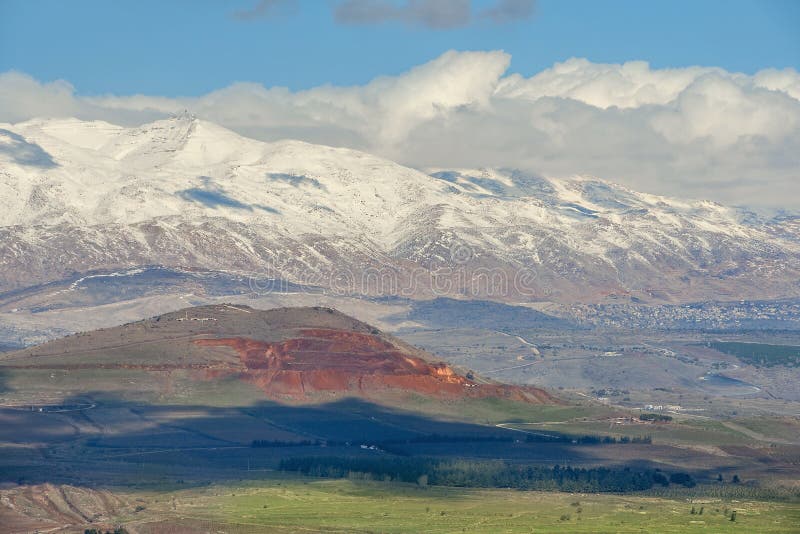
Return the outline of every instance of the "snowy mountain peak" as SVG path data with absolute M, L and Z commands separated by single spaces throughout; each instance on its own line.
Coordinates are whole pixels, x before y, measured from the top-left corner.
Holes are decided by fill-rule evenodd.
M 509 169 L 438 169 L 427 174 L 366 153 L 293 141 L 261 143 L 186 113 L 133 128 L 73 119 L 39 120 L 0 126 L 0 289 L 57 278 L 65 272 L 145 264 L 194 265 L 209 268 L 264 271 L 292 279 L 345 267 L 356 272 L 372 266 L 409 276 L 417 267 L 427 271 L 452 265 L 454 247 L 468 248 L 471 266 L 497 269 L 511 276 L 522 269 L 534 273 L 530 294 L 511 288 L 497 299 L 599 300 L 615 295 L 672 300 L 737 297 L 745 293 L 780 294 L 799 292 L 800 246 L 796 225 L 762 219 L 751 213 L 713 203 L 658 197 L 586 176 L 557 180 Z M 431 288 L 423 284 L 411 292 L 428 294 Z M 39 258 L 59 258 L 58 263 L 43 265 Z M 463 295 L 464 286 L 452 290 Z

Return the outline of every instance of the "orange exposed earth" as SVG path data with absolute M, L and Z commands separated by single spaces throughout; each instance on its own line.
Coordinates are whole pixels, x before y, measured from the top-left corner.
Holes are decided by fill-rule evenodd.
M 299 330 L 299 337 L 272 343 L 241 337 L 194 340 L 195 345 L 212 347 L 226 346 L 236 350 L 245 369 L 241 374 L 241 378 L 256 384 L 271 396 L 288 397 L 298 399 L 321 393 L 343 393 L 369 395 L 390 389 L 441 397 L 500 397 L 535 403 L 554 402 L 552 397 L 541 389 L 497 384 L 482 384 L 461 375 L 444 363 L 430 363 L 401 349 L 376 335 L 343 330 L 314 328 Z

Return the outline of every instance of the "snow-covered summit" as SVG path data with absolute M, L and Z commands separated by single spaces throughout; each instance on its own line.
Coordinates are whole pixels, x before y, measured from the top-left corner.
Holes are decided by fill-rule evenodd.
M 0 128 L 0 290 L 57 278 L 67 272 L 146 264 L 166 264 L 269 272 L 290 278 L 346 267 L 357 270 L 376 265 L 404 273 L 420 268 L 430 271 L 449 264 L 454 244 L 468 248 L 471 263 L 513 274 L 526 269 L 536 274 L 531 295 L 509 294 L 510 299 L 596 300 L 613 294 L 675 299 L 738 297 L 749 291 L 773 295 L 796 294 L 800 246 L 795 226 L 710 202 L 680 200 L 641 193 L 588 176 L 557 180 L 512 170 L 442 169 L 427 174 L 363 152 L 292 141 L 266 143 L 243 137 L 217 125 L 186 114 L 132 128 L 72 119 L 39 119 Z

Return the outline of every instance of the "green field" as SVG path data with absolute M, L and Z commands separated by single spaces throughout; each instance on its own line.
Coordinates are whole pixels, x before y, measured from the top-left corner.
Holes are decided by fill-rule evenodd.
M 167 494 L 136 494 L 145 509 L 138 514 L 157 521 L 161 530 L 176 523 L 193 524 L 198 532 L 213 528 L 223 532 L 415 532 L 567 532 L 571 533 L 636 532 L 680 533 L 691 532 L 795 533 L 800 520 L 800 507 L 795 503 L 710 499 L 672 499 L 653 497 L 420 487 L 414 485 L 346 480 L 293 479 L 289 478 L 253 483 L 243 486 L 216 486 Z M 120 519 L 137 521 L 136 514 Z M 736 521 L 730 521 L 730 513 L 736 510 Z
M 574 405 L 538 405 L 521 403 L 499 398 L 468 399 L 451 402 L 444 402 L 423 397 L 419 395 L 410 395 L 404 399 L 403 406 L 407 409 L 441 418 L 475 422 L 479 424 L 492 424 L 512 422 L 519 422 L 523 423 L 534 422 L 562 421 L 583 418 L 592 419 L 611 416 L 620 412 L 605 406 L 588 404 Z
M 710 342 L 709 346 L 718 351 L 735 356 L 744 363 L 760 367 L 770 367 L 779 365 L 792 366 L 800 366 L 800 347 L 796 346 L 738 342 Z
M 509 426 L 520 430 L 537 431 L 551 431 L 574 435 L 590 434 L 595 435 L 607 435 L 618 438 L 625 436 L 632 438 L 638 436 L 651 436 L 655 444 L 701 445 L 738 445 L 754 443 L 755 439 L 724 426 L 721 422 L 708 419 L 686 419 L 667 423 L 655 423 L 629 424 L 623 425 L 611 424 L 607 421 L 575 420 L 562 422 L 515 424 Z
M 765 437 L 765 439 L 780 440 L 795 443 L 800 443 L 800 418 L 778 417 L 760 417 L 758 418 L 741 418 L 735 419 L 735 423 Z

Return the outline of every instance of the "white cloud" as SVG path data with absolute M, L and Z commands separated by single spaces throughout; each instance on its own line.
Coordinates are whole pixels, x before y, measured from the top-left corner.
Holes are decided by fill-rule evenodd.
M 504 96 L 512 98 L 525 98 L 532 100 L 547 96 L 575 99 L 600 108 L 615 106 L 622 108 L 633 108 L 648 104 L 665 104 L 673 100 L 695 80 L 704 75 L 722 71 L 718 69 L 698 67 L 675 69 L 652 70 L 645 61 L 632 61 L 621 65 L 615 64 L 594 64 L 585 59 L 573 58 L 526 79 L 518 75 L 511 75 L 503 80 L 500 93 Z
M 68 83 L 62 80 L 49 83 L 40 83 L 28 75 L 13 71 L 0 74 L 0 120 L 7 122 L 15 122 L 38 116 L 67 116 L 77 113 L 80 103 L 74 98 L 74 88 Z
M 86 119 L 97 118 L 123 124 L 143 123 L 183 108 L 249 136 L 269 140 L 288 137 L 370 151 L 416 167 L 510 166 L 551 175 L 592 174 L 639 189 L 658 193 L 708 198 L 728 203 L 779 206 L 800 211 L 800 74 L 792 69 L 768 69 L 750 76 L 713 68 L 652 69 L 647 63 L 595 64 L 583 59 L 571 59 L 528 78 L 506 73 L 511 57 L 503 52 L 451 52 L 396 77 L 380 77 L 361 87 L 322 86 L 298 92 L 241 82 L 197 98 L 168 98 L 139 95 L 79 97 L 67 82 L 41 83 L 19 72 L 0 75 L 0 121 L 13 122 L 39 116 L 75 116 Z
M 788 137 L 798 135 L 798 101 L 781 92 L 750 85 L 719 74 L 709 74 L 699 78 L 677 95 L 674 101 L 655 113 L 652 123 L 655 130 L 661 133 L 671 142 L 677 144 L 694 142 L 699 139 L 708 139 L 718 147 L 733 145 L 743 138 L 760 137 L 771 143 L 779 143 Z
M 754 76 L 754 81 L 755 85 L 768 89 L 784 92 L 796 99 L 800 99 L 800 77 L 797 71 L 790 68 L 781 70 L 773 69 L 766 69 L 759 72 Z

